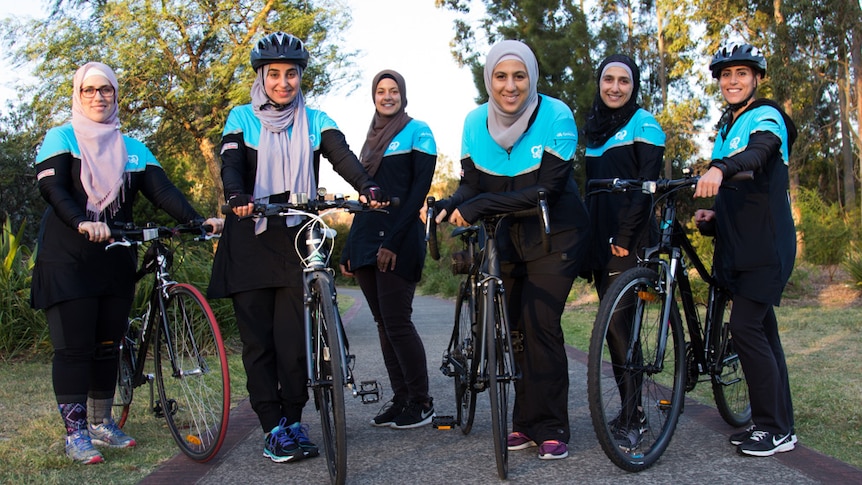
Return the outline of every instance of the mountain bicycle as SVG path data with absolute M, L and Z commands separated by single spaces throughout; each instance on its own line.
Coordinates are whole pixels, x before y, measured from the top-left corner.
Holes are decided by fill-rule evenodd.
M 508 474 L 508 412 L 510 384 L 521 377 L 515 363 L 514 352 L 523 351 L 523 342 L 511 333 L 505 291 L 500 274 L 496 237 L 501 221 L 508 217 L 541 217 L 543 224 L 543 243 L 547 252 L 550 247 L 547 200 L 544 192 L 539 193 L 539 208 L 517 212 L 483 217 L 480 225 L 456 228 L 451 235 L 462 240 L 465 250 L 453 270 L 458 274 L 467 274 L 460 286 L 456 301 L 453 331 L 447 348 L 444 352 L 440 369 L 443 374 L 453 378 L 457 411 L 455 422 L 465 435 L 470 433 L 475 415 L 477 394 L 487 390 L 490 398 L 493 441 L 498 476 L 504 480 Z M 430 196 L 427 200 L 426 236 L 432 259 L 439 259 L 434 209 L 435 199 Z
M 117 246 L 148 245 L 135 279 L 140 280 L 149 274 L 153 275 L 147 303 L 139 314 L 129 319 L 124 338 L 120 346 L 119 366 L 115 406 L 119 408 L 118 425 L 122 427 L 127 420 L 135 389 L 149 383 L 149 407 L 156 417 L 165 419 L 172 436 L 184 454 L 195 461 L 205 462 L 214 457 L 224 442 L 230 413 L 230 385 L 227 358 L 217 321 L 205 297 L 193 285 L 172 280 L 169 271 L 173 262 L 174 250 L 168 243 L 184 234 L 196 234 L 195 240 L 208 240 L 207 231 L 212 229 L 195 224 L 172 227 L 156 226 L 138 227 L 128 224 L 121 229 L 112 229 L 113 242 L 106 246 L 106 251 Z M 151 347 L 155 375 L 144 372 Z M 154 397 L 153 380 L 158 390 L 158 398 Z
M 747 385 L 729 328 L 728 320 L 733 298 L 726 288 L 721 287 L 701 260 L 678 219 L 677 198 L 682 190 L 694 187 L 700 177 L 686 174 L 680 179 L 654 181 L 615 179 L 590 180 L 588 193 L 608 192 L 615 193 L 637 190 L 657 197 L 652 204 L 661 210 L 659 244 L 647 249 L 637 266 L 622 273 L 609 288 L 600 305 L 591 337 L 588 360 L 588 398 L 593 427 L 604 452 L 619 468 L 634 472 L 641 471 L 653 465 L 668 447 L 684 407 L 685 393 L 691 391 L 701 379 L 710 381 L 718 412 L 728 424 L 739 428 L 751 420 L 751 412 Z M 704 319 L 696 304 L 688 271 L 692 265 L 708 288 Z M 724 182 L 731 188 L 735 181 L 750 178 L 752 173 L 746 172 Z
M 250 217 L 289 216 L 301 216 L 304 221 L 294 240 L 294 246 L 303 266 L 304 317 L 308 386 L 312 389 L 322 425 L 323 450 L 332 484 L 345 484 L 347 469 L 347 450 L 344 388 L 348 389 L 354 398 L 360 397 L 363 404 L 379 402 L 379 387 L 377 381 L 361 381 L 357 387 L 353 371 L 355 356 L 350 354 L 347 339 L 338 309 L 334 270 L 328 266 L 336 231 L 328 226 L 324 219 L 325 215 L 338 211 L 353 213 L 368 211 L 387 212 L 338 196 L 327 198 L 325 189 L 320 188 L 316 198 L 309 198 L 307 194 L 293 194 L 289 203 L 256 204 Z M 397 205 L 397 198 L 392 198 L 391 205 Z

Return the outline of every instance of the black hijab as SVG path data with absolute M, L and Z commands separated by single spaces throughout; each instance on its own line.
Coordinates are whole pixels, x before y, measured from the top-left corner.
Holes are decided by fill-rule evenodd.
M 627 123 L 639 108 L 637 97 L 639 92 L 640 78 L 639 68 L 630 57 L 620 54 L 614 54 L 604 59 L 597 70 L 597 89 L 593 104 L 587 118 L 585 129 L 586 145 L 591 148 L 601 146 L 623 126 Z M 602 76 L 607 66 L 612 63 L 621 63 L 625 65 L 631 70 L 633 87 L 631 96 L 623 107 L 614 109 L 610 108 L 602 101 L 600 93 Z

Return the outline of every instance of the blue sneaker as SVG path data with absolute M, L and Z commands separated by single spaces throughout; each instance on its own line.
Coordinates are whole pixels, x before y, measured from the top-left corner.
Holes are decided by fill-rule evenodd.
M 307 425 L 303 425 L 299 422 L 295 422 L 286 429 L 288 434 L 293 441 L 299 445 L 303 453 L 304 457 L 315 457 L 319 455 L 319 447 L 310 441 L 307 433 L 308 429 Z
M 98 446 L 104 446 L 114 448 L 127 448 L 136 446 L 136 441 L 121 430 L 116 424 L 112 418 L 100 424 L 88 424 L 88 429 L 92 444 Z
M 265 443 L 263 455 L 278 463 L 292 461 L 297 461 L 303 458 L 304 454 L 301 448 L 291 437 L 286 426 L 286 418 L 282 418 L 277 426 L 272 429 L 265 437 Z
M 67 436 L 65 440 L 65 452 L 68 457 L 82 464 L 94 464 L 103 462 L 104 459 L 100 452 L 94 448 L 87 430 L 81 429 Z

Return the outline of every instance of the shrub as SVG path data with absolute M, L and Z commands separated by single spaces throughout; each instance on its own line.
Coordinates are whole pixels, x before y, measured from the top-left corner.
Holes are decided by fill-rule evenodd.
M 843 262 L 847 253 L 852 235 L 852 231 L 843 212 L 837 203 L 827 204 L 815 190 L 801 188 L 797 201 L 802 216 L 797 229 L 802 233 L 804 245 L 804 259 L 812 264 L 829 266 L 830 280 L 839 265 Z
M 0 269 L 0 359 L 6 360 L 32 353 L 37 353 L 49 349 L 47 326 L 43 312 L 36 312 L 30 308 L 30 287 L 32 271 L 36 255 L 21 243 L 25 231 L 26 221 L 22 222 L 17 232 L 12 233 L 11 220 L 7 217 L 2 225 L 2 234 L 0 234 L 0 255 L 2 262 Z

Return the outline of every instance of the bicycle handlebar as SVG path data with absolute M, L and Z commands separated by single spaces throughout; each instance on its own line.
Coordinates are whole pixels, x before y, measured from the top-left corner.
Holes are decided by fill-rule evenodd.
M 214 228 L 208 224 L 188 223 L 171 227 L 150 225 L 140 227 L 136 226 L 132 223 L 127 223 L 122 228 L 111 228 L 111 237 L 115 241 L 108 244 L 105 249 L 109 249 L 115 246 L 131 246 L 129 245 L 150 241 L 155 239 L 172 237 L 179 234 L 196 234 L 195 240 L 207 240 L 214 236 L 207 234 L 212 232 Z
M 301 215 L 289 213 L 292 211 L 314 213 L 332 209 L 345 209 L 349 214 L 367 211 L 381 212 L 388 213 L 385 208 L 377 209 L 361 202 L 339 197 L 328 200 L 320 198 L 308 199 L 306 194 L 297 194 L 297 197 L 292 197 L 293 201 L 280 203 L 254 204 L 251 216 L 266 217 L 270 216 Z M 225 215 L 233 215 L 233 209 L 229 204 L 223 204 L 220 211 Z M 389 202 L 391 207 L 399 207 L 401 200 L 397 197 L 392 197 Z
M 436 199 L 432 196 L 428 196 L 426 200 L 427 212 L 426 210 L 425 233 L 425 240 L 427 244 L 431 258 L 436 261 L 439 260 L 440 256 L 437 235 L 437 228 L 435 206 Z
M 675 190 L 682 187 L 696 185 L 700 178 L 700 175 L 687 175 L 678 179 L 660 179 L 655 181 L 639 179 L 623 179 L 619 178 L 607 179 L 590 179 L 587 184 L 587 193 L 598 192 L 605 192 L 618 193 L 633 190 L 640 190 L 644 193 L 648 194 L 663 193 Z M 725 182 L 738 181 L 753 180 L 754 176 L 753 171 L 742 171 L 725 180 Z

